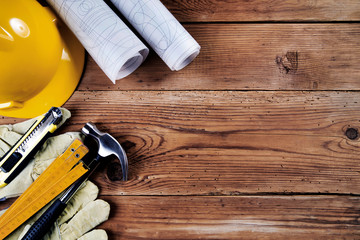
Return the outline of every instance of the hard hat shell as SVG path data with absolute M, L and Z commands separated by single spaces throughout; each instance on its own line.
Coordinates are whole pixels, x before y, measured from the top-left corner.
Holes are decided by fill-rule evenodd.
M 58 17 L 54 15 L 48 7 L 43 6 L 35 0 L 1 0 L 0 7 L 0 115 L 14 117 L 28 118 L 37 116 L 46 112 L 53 106 L 59 107 L 64 104 L 76 88 L 81 77 L 84 65 L 84 59 L 85 53 L 84 49 L 78 40 Z

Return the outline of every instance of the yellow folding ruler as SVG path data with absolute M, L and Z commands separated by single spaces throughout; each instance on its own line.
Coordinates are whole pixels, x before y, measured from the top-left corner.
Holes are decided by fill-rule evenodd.
M 80 160 L 85 156 L 88 151 L 87 147 L 79 140 L 75 140 L 65 152 L 53 161 L 53 162 L 30 186 L 11 206 L 0 218 L 0 239 L 3 239 L 43 207 L 57 196 L 88 171 L 88 170 Z

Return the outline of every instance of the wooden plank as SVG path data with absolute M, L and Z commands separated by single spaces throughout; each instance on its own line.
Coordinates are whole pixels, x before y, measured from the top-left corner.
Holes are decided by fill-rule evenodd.
M 103 169 L 96 175 L 95 180 L 101 187 L 103 194 L 146 195 L 235 195 L 243 193 L 271 192 L 284 193 L 292 192 L 323 193 L 351 193 L 358 194 L 360 189 L 359 138 L 349 133 L 360 130 L 360 104 L 358 92 L 295 92 L 211 91 L 108 91 L 92 92 L 76 92 L 65 106 L 72 111 L 73 116 L 62 131 L 79 131 L 85 122 L 91 121 L 98 124 L 99 128 L 112 134 L 124 145 L 129 157 L 130 182 L 125 183 L 118 181 L 111 181 L 108 176 L 108 170 L 111 179 L 117 179 L 117 175 L 111 172 L 119 166 L 114 163 Z
M 250 1 L 246 0 L 229 0 L 225 1 L 221 0 L 209 0 L 205 1 L 191 0 L 161 0 L 164 4 L 175 16 L 179 20 L 183 22 L 201 22 L 230 21 L 232 22 L 237 21 L 241 22 L 256 21 L 345 21 L 360 21 L 360 2 L 357 0 L 344 0 L 340 1 L 332 0 L 312 0 L 308 1 L 286 0 L 274 0 L 270 1 L 264 0 L 254 0 Z
M 99 68 L 93 60 L 89 58 L 84 77 L 78 90 L 235 90 L 352 90 L 360 90 L 360 24 L 192 24 L 185 26 L 198 41 L 202 47 L 201 53 L 194 62 L 181 71 L 172 72 L 153 51 L 141 67 L 129 76 L 120 80 L 114 85 Z
M 72 111 L 73 116 L 60 131 L 79 131 L 84 124 L 89 121 L 96 122 L 103 131 L 108 131 L 122 142 L 129 156 L 130 182 L 110 181 L 118 177 L 112 172 L 118 165 L 113 163 L 98 173 L 95 179 L 100 186 L 104 194 L 157 195 L 235 195 L 243 193 L 272 192 L 281 193 L 295 192 L 320 193 L 351 193 L 358 194 L 360 189 L 359 142 L 358 134 L 360 115 L 359 92 L 295 92 L 267 91 L 263 92 L 245 91 L 158 91 L 83 91 L 75 93 L 65 106 Z M 13 119 L 1 119 L 0 124 L 11 123 Z
M 103 196 L 102 198 L 109 202 L 111 206 L 111 215 L 109 220 L 99 227 L 107 230 L 110 239 L 290 239 L 358 239 L 360 235 L 360 227 L 358 222 L 360 201 L 360 197 L 338 196 L 249 196 L 227 197 L 199 197 L 195 196 L 187 197 L 178 196 L 166 197 Z

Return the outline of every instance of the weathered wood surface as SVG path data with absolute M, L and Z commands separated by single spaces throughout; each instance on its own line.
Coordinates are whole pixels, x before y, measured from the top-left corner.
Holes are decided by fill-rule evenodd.
M 142 66 L 127 78 L 119 80 L 115 85 L 110 81 L 90 57 L 84 79 L 80 85 L 78 90 L 250 90 L 254 89 L 263 90 L 360 90 L 360 24 L 354 24 L 202 24 L 184 25 L 199 42 L 202 47 L 201 53 L 191 65 L 178 72 L 172 72 L 153 51 Z
M 83 78 L 76 92 L 65 105 L 72 113 L 72 117 L 59 132 L 78 131 L 88 120 L 96 123 L 100 130 L 109 132 L 121 142 L 129 156 L 129 182 L 120 182 L 115 159 L 101 167 L 92 178 L 100 188 L 100 197 L 108 201 L 112 208 L 110 219 L 101 226 L 107 230 L 112 239 L 359 239 L 360 193 L 359 135 L 360 119 L 360 0 L 336 0 L 272 0 L 204 1 L 164 0 L 163 2 L 185 26 L 202 47 L 200 54 L 191 65 L 178 72 L 171 72 L 153 51 L 137 71 L 113 85 L 92 59 L 88 58 Z M 0 117 L 0 124 L 16 123 L 22 120 Z
M 108 231 L 111 239 L 302 239 L 360 239 L 359 217 L 360 205 L 360 197 L 336 196 L 311 196 L 270 196 L 202 197 L 193 196 L 189 197 L 174 196 L 174 197 L 107 196 L 103 198 L 109 202 L 112 208 L 111 220 L 100 226 Z
M 271 21 L 297 21 L 301 22 L 308 21 L 360 21 L 360 2 L 356 0 L 270 0 L 218 0 L 162 0 L 165 6 L 182 22 L 221 22 L 225 21 L 232 22 Z
M 346 130 L 351 129 L 357 130 L 360 126 L 360 101 L 358 92 L 293 92 L 267 91 L 263 92 L 215 91 L 123 91 L 101 91 L 91 92 L 84 91 L 75 93 L 65 106 L 74 114 L 65 130 L 79 130 L 86 120 L 94 122 L 117 137 L 124 145 L 129 156 L 130 180 L 125 184 L 118 181 L 112 182 L 107 176 L 107 168 L 95 180 L 101 187 L 102 194 L 155 195 L 231 195 L 241 193 L 271 192 L 346 193 L 359 194 L 360 185 L 359 144 L 358 138 L 351 140 L 346 135 Z

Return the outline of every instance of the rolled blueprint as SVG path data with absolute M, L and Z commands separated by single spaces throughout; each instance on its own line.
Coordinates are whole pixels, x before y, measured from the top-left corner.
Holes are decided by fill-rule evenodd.
M 149 44 L 170 68 L 172 70 L 180 70 L 189 64 L 200 52 L 200 46 L 159 0 L 111 0 L 111 1 L 127 19 Z
M 48 0 L 48 2 L 77 37 L 84 47 L 114 84 L 117 80 L 125 77 L 137 69 L 148 55 L 149 50 L 112 10 L 103 0 Z

